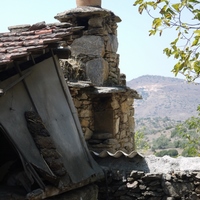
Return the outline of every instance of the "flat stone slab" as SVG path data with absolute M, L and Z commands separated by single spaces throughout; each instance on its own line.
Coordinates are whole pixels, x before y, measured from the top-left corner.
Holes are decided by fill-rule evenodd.
M 77 17 L 88 17 L 94 15 L 99 15 L 105 17 L 109 15 L 113 15 L 115 18 L 115 22 L 121 22 L 121 21 L 120 17 L 117 16 L 112 12 L 106 9 L 101 8 L 97 7 L 87 6 L 82 6 L 73 9 L 62 12 L 57 14 L 54 18 L 62 22 L 67 20 L 70 19 Z

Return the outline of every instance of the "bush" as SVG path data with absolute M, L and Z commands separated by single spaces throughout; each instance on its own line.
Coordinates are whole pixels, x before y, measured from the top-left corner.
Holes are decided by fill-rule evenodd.
M 172 144 L 169 138 L 168 139 L 165 135 L 161 135 L 160 137 L 153 141 L 153 145 L 152 148 L 155 149 L 166 149 L 172 147 Z
M 178 151 L 176 149 L 172 149 L 170 150 L 164 150 L 156 153 L 154 154 L 158 157 L 162 157 L 166 155 L 168 155 L 172 157 L 177 157 L 178 155 Z

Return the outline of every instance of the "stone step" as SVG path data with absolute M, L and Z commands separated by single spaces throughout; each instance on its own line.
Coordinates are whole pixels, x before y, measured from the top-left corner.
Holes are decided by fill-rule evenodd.
M 92 135 L 92 139 L 97 139 L 104 140 L 113 138 L 113 134 L 111 133 L 95 133 Z

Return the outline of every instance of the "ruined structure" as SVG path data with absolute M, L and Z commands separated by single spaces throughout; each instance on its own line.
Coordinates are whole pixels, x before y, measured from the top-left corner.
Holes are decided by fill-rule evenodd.
M 20 200 L 28 199 L 32 200 L 37 199 L 44 199 L 48 197 L 57 195 L 64 192 L 90 184 L 103 177 L 103 171 L 91 156 L 84 139 L 82 131 L 78 117 L 62 72 L 59 63 L 59 58 L 68 58 L 71 52 L 65 48 L 60 48 L 62 43 L 66 41 L 68 36 L 83 28 L 81 27 L 72 27 L 68 23 L 48 24 L 43 22 L 32 25 L 25 25 L 9 27 L 10 32 L 0 34 L 0 140 L 0 199 L 6 200 L 15 199 Z
M 61 23 L 47 24 L 43 22 L 32 25 L 24 25 L 9 27 L 10 32 L 0 34 L 0 200 L 36 200 L 40 199 L 59 200 L 69 199 L 74 200 L 96 200 L 113 199 L 118 200 L 144 199 L 155 200 L 200 199 L 200 168 L 181 168 L 177 162 L 172 162 L 164 158 L 162 164 L 154 157 L 150 161 L 135 152 L 134 139 L 134 99 L 141 98 L 136 91 L 126 87 L 126 76 L 120 73 L 119 62 L 117 32 L 117 24 L 122 20 L 112 12 L 98 7 L 79 7 L 59 14 L 55 17 Z M 152 163 L 158 163 L 160 169 L 165 169 L 167 164 L 171 162 L 172 170 L 161 171 L 151 168 Z
M 137 92 L 126 87 L 125 74 L 120 74 L 119 63 L 119 54 L 117 54 L 118 45 L 117 34 L 117 24 L 122 20 L 112 12 L 101 8 L 91 7 L 85 7 L 80 7 L 58 14 L 55 18 L 62 22 L 70 23 L 74 26 L 83 26 L 84 28 L 80 31 L 73 34 L 69 43 L 62 45 L 70 45 L 71 55 L 69 59 L 60 61 L 72 95 L 75 106 L 77 109 L 83 132 L 89 148 L 91 150 L 100 153 L 103 151 L 107 151 L 114 153 L 119 150 L 129 154 L 135 149 L 133 139 L 134 141 L 134 110 L 133 106 L 134 98 L 140 98 Z

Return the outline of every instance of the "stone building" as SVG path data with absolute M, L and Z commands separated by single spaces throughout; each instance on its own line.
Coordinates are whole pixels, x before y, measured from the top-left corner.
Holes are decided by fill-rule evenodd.
M 73 200 L 113 200 L 130 200 L 134 199 L 163 200 L 180 200 L 188 199 L 196 200 L 200 199 L 200 162 L 198 158 L 182 159 L 184 158 L 173 159 L 168 157 L 158 158 L 151 156 L 144 158 L 135 152 L 134 139 L 134 99 L 141 98 L 137 92 L 127 87 L 125 75 L 120 73 L 117 36 L 117 24 L 121 20 L 113 12 L 95 7 L 81 7 L 58 14 L 55 18 L 61 23 L 47 24 L 43 22 L 32 25 L 24 25 L 9 27 L 10 32 L 0 34 L 0 200 L 37 200 L 41 199 L 58 200 L 68 199 Z M 92 158 L 90 152 L 97 156 Z
M 134 143 L 134 113 L 133 104 L 134 98 L 139 98 L 137 92 L 126 87 L 125 75 L 119 73 L 119 56 L 117 52 L 118 45 L 116 29 L 120 19 L 110 11 L 94 7 L 81 7 L 59 14 L 55 17 L 60 23 L 47 24 L 42 22 L 31 25 L 22 25 L 9 27 L 10 32 L 0 34 L 0 145 L 0 199 L 8 199 L 13 198 L 19 200 L 26 198 L 30 200 L 43 199 L 91 184 L 104 177 L 103 169 L 95 162 L 90 153 L 91 151 L 101 156 L 105 153 L 112 153 L 121 152 L 129 154 L 135 150 Z M 93 190 L 95 200 L 98 191 L 96 186 L 87 186 Z
M 133 103 L 135 98 L 140 98 L 137 92 L 126 87 L 126 79 L 125 75 L 120 73 L 119 64 L 119 54 L 117 54 L 118 47 L 117 30 L 117 24 L 122 20 L 112 12 L 98 7 L 80 7 L 58 14 L 55 18 L 61 22 L 70 23 L 74 26 L 80 26 L 84 28 L 80 31 L 74 33 L 71 37 L 67 44 L 63 44 L 63 46 L 70 46 L 71 56 L 69 59 L 60 61 L 62 67 L 76 108 L 77 108 L 78 114 L 86 141 L 88 145 L 89 149 L 99 153 L 103 151 L 107 151 L 114 153 L 119 150 L 129 153 L 135 150 L 134 143 L 134 112 Z

